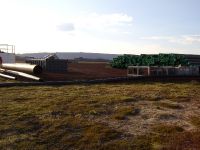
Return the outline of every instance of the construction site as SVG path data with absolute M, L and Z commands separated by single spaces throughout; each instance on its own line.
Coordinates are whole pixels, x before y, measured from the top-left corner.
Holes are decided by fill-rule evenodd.
M 24 61 L 19 61 L 15 55 L 15 45 L 1 44 L 0 47 L 0 77 L 10 80 L 16 80 L 20 82 L 30 82 L 34 81 L 38 82 L 61 81 L 71 81 L 94 80 L 98 80 L 102 79 L 102 82 L 108 79 L 114 79 L 125 80 L 130 79 L 134 80 L 141 79 L 148 79 L 154 80 L 154 76 L 158 79 L 161 77 L 166 77 L 166 79 L 170 77 L 181 77 L 181 81 L 182 80 L 190 78 L 199 80 L 200 72 L 200 55 L 179 55 L 187 58 L 179 61 L 177 66 L 171 65 L 170 67 L 168 64 L 164 65 L 160 64 L 150 64 L 153 62 L 157 62 L 158 56 L 163 58 L 158 61 L 164 62 L 167 55 L 159 56 L 163 54 L 155 55 L 144 55 L 138 56 L 134 55 L 129 58 L 125 55 L 114 59 L 111 66 L 109 62 L 98 62 L 70 60 L 65 59 L 61 59 L 55 54 L 50 54 L 45 56 L 41 58 L 37 58 L 27 57 L 22 60 Z M 120 58 L 129 60 L 120 64 L 122 65 L 126 65 L 128 69 L 124 68 L 116 67 L 118 65 L 119 67 L 118 61 L 122 62 Z M 130 61 L 136 62 L 140 56 L 144 61 L 140 63 L 130 63 Z M 169 54 L 170 57 L 173 56 L 174 58 L 168 58 L 174 61 L 176 54 Z M 183 66 L 180 62 L 184 62 Z M 143 65 L 146 63 L 146 66 Z M 174 62 L 170 64 L 174 64 Z
M 86 61 L 82 58 L 77 60 L 61 59 L 55 54 L 49 54 L 40 58 L 26 57 L 19 59 L 15 53 L 15 46 L 6 44 L 0 45 L 0 103 L 0 149 L 66 149 L 109 150 L 118 149 L 158 150 L 165 149 L 169 150 L 174 149 L 200 149 L 200 107 L 199 103 L 200 73 L 200 55 L 194 55 L 160 54 L 154 55 L 121 55 L 113 59 L 113 62 L 95 61 Z

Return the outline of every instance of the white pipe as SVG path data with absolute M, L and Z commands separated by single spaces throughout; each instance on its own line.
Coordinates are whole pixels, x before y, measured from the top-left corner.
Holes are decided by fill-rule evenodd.
M 38 81 L 41 81 L 41 78 L 35 76 L 25 73 L 17 71 L 9 70 L 5 70 L 4 68 L 4 72 L 5 72 L 19 76 L 27 78 Z M 2 69 L 1 68 L 1 70 L 2 70 Z
M 30 73 L 33 74 L 31 73 L 35 74 L 39 74 L 42 73 L 42 68 L 38 65 L 34 65 L 23 63 L 3 63 L 1 66 L 2 69 L 6 69 L 11 70 L 22 72 Z
M 0 77 L 7 78 L 7 79 L 16 80 L 16 77 L 15 77 L 8 75 L 7 75 L 0 73 Z

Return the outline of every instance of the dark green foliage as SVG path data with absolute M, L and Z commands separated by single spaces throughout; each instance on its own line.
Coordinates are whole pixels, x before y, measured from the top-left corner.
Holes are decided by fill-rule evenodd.
M 134 55 L 127 55 L 119 56 L 116 58 L 114 58 L 111 64 L 111 66 L 115 68 L 119 68 L 124 69 L 131 65 L 134 66 L 169 66 L 176 66 L 181 65 L 185 66 L 189 65 L 184 55 L 178 54 L 163 54 L 153 55 L 143 54 L 138 56 Z
M 126 55 L 126 54 L 122 56 L 118 56 L 118 57 L 113 59 L 112 63 L 112 67 L 119 68 L 126 68 L 130 65 L 137 65 L 138 60 L 139 56 L 130 55 Z

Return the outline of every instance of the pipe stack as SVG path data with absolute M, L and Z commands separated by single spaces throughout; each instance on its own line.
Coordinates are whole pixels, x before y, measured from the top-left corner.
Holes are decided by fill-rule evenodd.
M 42 73 L 42 68 L 38 65 L 34 65 L 22 63 L 15 63 L 13 64 L 3 64 L 2 63 L 1 68 L 7 70 L 11 70 L 23 72 L 37 75 Z
M 1 70 L 2 74 L 0 74 L 0 76 L 6 78 L 11 79 L 15 79 L 17 78 L 12 76 L 17 76 L 17 77 L 19 76 L 33 80 L 40 81 L 42 81 L 42 79 L 38 77 L 34 76 L 34 75 L 38 75 L 42 73 L 42 68 L 38 65 L 34 65 L 22 63 L 17 63 L 11 64 L 3 63 L 5 64 L 1 64 L 0 69 L 1 67 L 0 72 Z M 31 75 L 32 73 L 33 75 Z

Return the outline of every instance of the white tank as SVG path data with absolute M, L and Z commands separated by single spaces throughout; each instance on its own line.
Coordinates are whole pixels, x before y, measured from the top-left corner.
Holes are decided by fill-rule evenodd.
M 2 61 L 2 63 L 15 63 L 15 54 L 11 53 L 0 53 L 0 61 Z
M 3 63 L 15 63 L 15 46 L 13 45 L 4 44 L 0 44 L 0 64 Z

